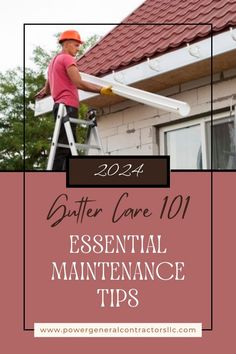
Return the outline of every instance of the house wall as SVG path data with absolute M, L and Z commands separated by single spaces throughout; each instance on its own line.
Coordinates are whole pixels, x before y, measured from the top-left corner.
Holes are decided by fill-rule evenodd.
M 176 122 L 194 118 L 194 116 L 211 111 L 211 77 L 206 77 L 201 79 L 178 85 L 157 93 L 162 95 L 171 97 L 188 102 L 191 107 L 191 112 L 189 117 L 185 118 L 181 118 L 175 114 L 162 111 L 145 105 L 130 101 L 126 101 L 112 106 L 106 107 L 101 111 L 98 120 L 98 125 L 103 144 L 104 152 L 113 155 L 155 155 L 159 153 L 158 131 L 158 127 Z M 213 75 L 213 110 L 215 110 L 229 106 L 236 103 L 236 68 Z

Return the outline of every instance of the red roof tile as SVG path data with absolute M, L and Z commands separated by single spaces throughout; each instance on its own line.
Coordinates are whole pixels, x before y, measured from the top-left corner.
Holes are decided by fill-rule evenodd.
M 211 28 L 210 24 L 213 24 L 213 34 L 228 28 L 236 24 L 236 0 L 146 0 L 142 5 L 109 33 L 83 56 L 78 61 L 80 71 L 99 76 L 105 75 L 113 70 L 119 70 L 143 61 L 147 58 L 155 57 L 159 54 L 210 35 Z

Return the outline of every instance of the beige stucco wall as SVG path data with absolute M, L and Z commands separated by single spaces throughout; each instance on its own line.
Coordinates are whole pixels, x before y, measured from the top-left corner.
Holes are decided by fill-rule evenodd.
M 105 107 L 100 113 L 98 120 L 98 126 L 105 153 L 113 155 L 151 155 L 159 153 L 158 138 L 158 127 L 177 121 L 181 118 L 174 113 L 165 112 L 161 110 L 131 101 L 126 101 L 109 107 Z M 211 92 L 210 77 L 204 78 L 173 87 L 161 92 L 156 93 L 171 97 L 188 102 L 191 107 L 191 112 L 189 117 L 180 119 L 183 121 L 188 119 L 192 119 L 197 115 L 211 110 Z M 233 102 L 236 103 L 236 69 L 231 70 L 213 75 L 213 108 L 214 110 L 226 107 L 232 105 L 232 95 L 234 98 Z

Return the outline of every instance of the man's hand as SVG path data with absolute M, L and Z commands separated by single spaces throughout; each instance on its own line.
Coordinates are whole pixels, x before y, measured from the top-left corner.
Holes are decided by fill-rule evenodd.
M 41 99 L 46 96 L 46 92 L 45 87 L 41 89 L 35 96 L 36 99 Z
M 77 66 L 76 65 L 72 65 L 67 68 L 67 73 L 70 79 L 78 89 L 89 92 L 99 93 L 102 95 L 108 95 L 110 96 L 115 94 L 112 91 L 112 87 L 111 85 L 107 87 L 102 87 L 99 85 L 94 84 L 83 80 L 82 79 Z
M 44 87 L 35 95 L 36 100 L 37 99 L 41 99 L 49 95 L 50 95 L 50 86 L 48 80 L 47 80 Z
M 111 85 L 107 87 L 102 87 L 100 91 L 101 96 L 102 95 L 106 95 L 110 96 L 114 95 L 114 94 L 112 90 L 112 86 Z

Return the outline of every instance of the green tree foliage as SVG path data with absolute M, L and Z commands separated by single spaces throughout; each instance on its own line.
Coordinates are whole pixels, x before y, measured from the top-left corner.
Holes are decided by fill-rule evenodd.
M 23 97 L 22 93 L 23 89 L 23 76 L 22 71 L 19 67 L 13 70 L 8 70 L 5 74 L 0 73 L 0 168 L 3 170 L 9 170 L 22 169 L 23 163 Z
M 25 167 L 26 170 L 41 169 L 45 170 L 49 151 L 51 138 L 53 133 L 54 123 L 51 113 L 40 117 L 34 117 L 34 112 L 32 109 L 35 99 L 35 94 L 44 86 L 47 67 L 51 59 L 60 49 L 59 45 L 56 50 L 49 53 L 40 47 L 36 47 L 33 53 L 33 59 L 36 69 L 26 68 L 24 74 L 21 68 L 17 68 L 0 74 L 0 170 L 21 170 Z M 81 46 L 80 55 L 81 55 L 98 41 L 99 37 L 95 35 L 90 38 Z M 79 143 L 84 143 L 85 133 L 83 128 L 79 127 L 77 134 Z M 84 118 L 87 111 L 87 107 L 81 103 L 80 110 L 80 117 Z
M 25 170 L 40 169 L 45 169 L 47 161 L 48 151 L 50 147 L 50 139 L 52 135 L 53 131 L 54 123 L 50 113 L 41 117 L 34 117 L 34 111 L 30 108 L 34 101 L 34 97 L 37 92 L 42 88 L 45 82 L 45 78 L 43 73 L 37 72 L 30 69 L 26 69 L 25 72 Z

